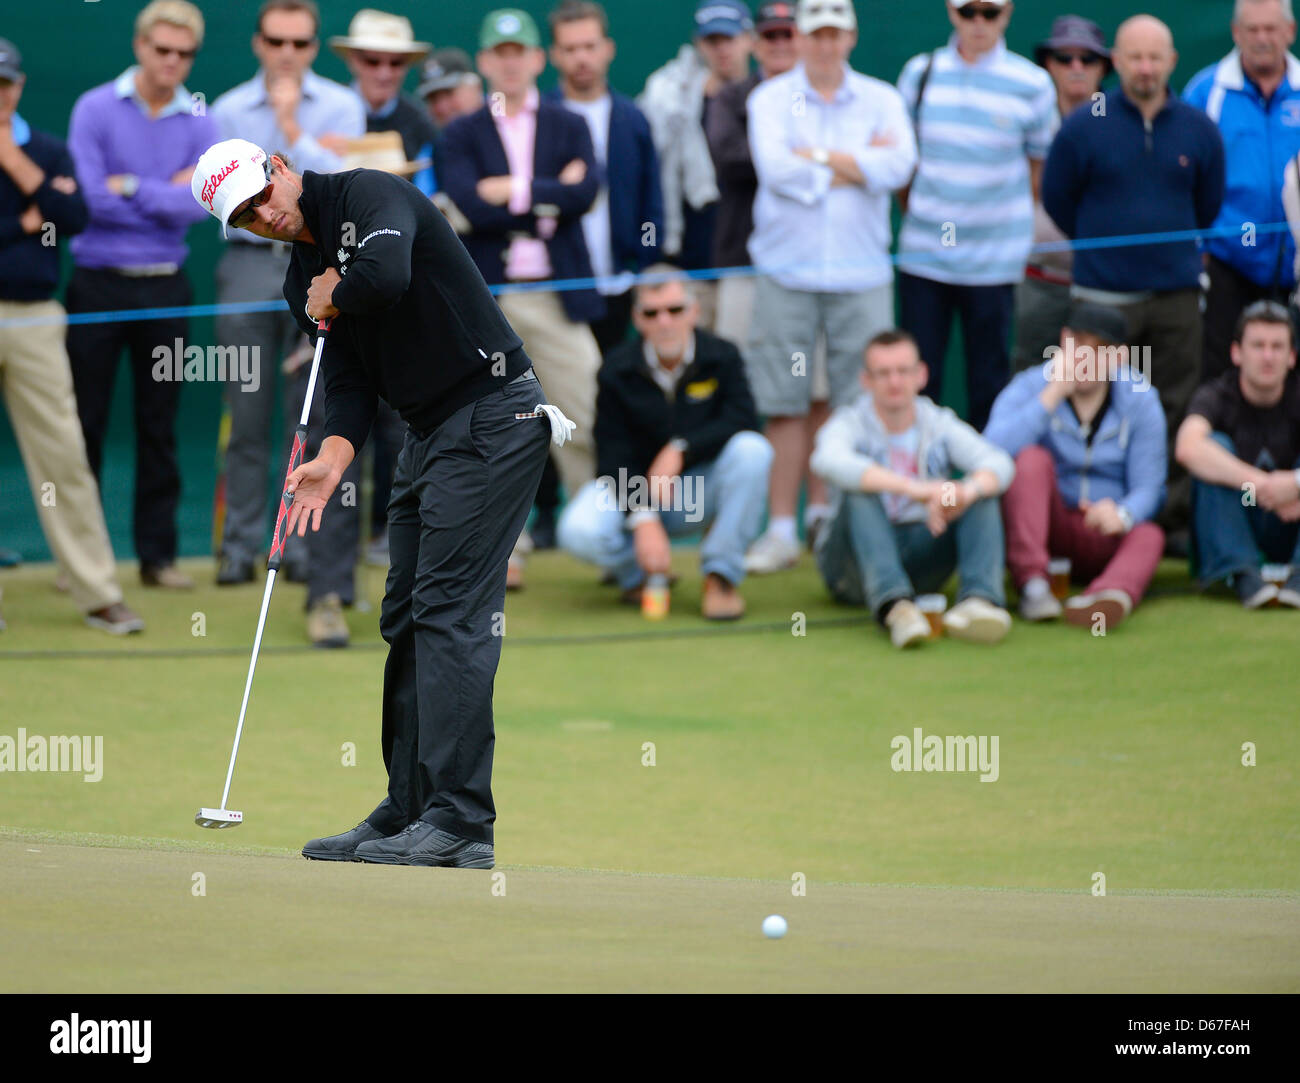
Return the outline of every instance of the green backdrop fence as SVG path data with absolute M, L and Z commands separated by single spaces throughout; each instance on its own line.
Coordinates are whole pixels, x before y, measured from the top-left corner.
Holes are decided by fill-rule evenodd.
M 144 3 L 119 0 L 58 0 L 50 5 L 9 3 L 0 23 L 0 36 L 10 38 L 24 54 L 27 85 L 20 111 L 34 126 L 64 136 L 71 108 L 81 92 L 117 76 L 131 61 L 132 20 Z M 1195 72 L 1229 50 L 1230 0 L 1152 0 L 1143 8 L 1113 0 L 1032 4 L 1024 0 L 1014 15 L 1009 34 L 1009 47 L 1026 55 L 1045 36 L 1055 15 L 1073 11 L 1096 20 L 1110 36 L 1123 18 L 1145 9 L 1172 25 L 1181 57 L 1173 82 L 1180 89 Z M 179 431 L 183 486 L 180 520 L 182 556 L 210 551 L 214 451 L 220 412 L 220 389 L 213 385 L 187 384 L 183 390 Z M 694 0 L 660 0 L 654 3 L 614 0 L 606 5 L 618 51 L 610 79 L 616 88 L 635 96 L 649 73 L 671 56 L 690 33 Z M 857 0 L 861 37 L 851 61 L 856 69 L 893 82 L 909 56 L 942 43 L 949 30 L 942 0 L 904 4 Z M 253 74 L 256 66 L 249 44 L 260 0 L 200 0 L 207 24 L 206 39 L 187 86 L 210 101 Z M 130 410 L 130 379 L 123 365 L 115 391 L 102 486 L 109 529 L 119 560 L 133 556 L 130 534 L 134 449 Z M 0 411 L 0 546 L 19 550 L 28 561 L 50 559 L 7 415 Z M 494 5 L 482 0 L 466 3 L 376 0 L 376 7 L 409 17 L 420 40 L 473 50 L 480 21 Z M 187 266 L 198 305 L 214 301 L 213 271 L 222 245 L 216 224 L 204 221 L 190 230 L 191 257 Z M 324 0 L 322 37 L 344 34 L 360 3 Z M 326 77 L 347 81 L 346 68 L 324 46 L 315 69 Z M 192 320 L 190 341 L 212 342 L 212 320 Z M 545 34 L 545 14 L 553 4 L 525 0 L 517 5 L 535 14 Z M 549 68 L 543 83 L 555 81 Z

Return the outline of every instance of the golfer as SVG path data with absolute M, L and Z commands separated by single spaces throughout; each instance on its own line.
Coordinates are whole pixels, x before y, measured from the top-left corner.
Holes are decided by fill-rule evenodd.
M 282 292 L 303 330 L 315 335 L 318 321 L 330 321 L 321 363 L 325 389 L 324 437 L 317 457 L 293 471 L 287 487 L 294 497 L 287 532 L 316 529 L 340 478 L 367 438 L 381 396 L 410 426 L 397 465 L 388 512 L 391 565 L 381 612 L 380 631 L 389 645 L 382 699 L 382 749 L 389 778 L 388 795 L 355 829 L 306 843 L 306 858 L 491 869 L 495 812 L 490 786 L 494 743 L 492 690 L 500 653 L 507 559 L 524 524 L 552 441 L 563 445 L 574 425 L 546 401 L 524 349 L 460 241 L 433 204 L 405 179 L 369 168 L 334 174 L 294 173 L 283 157 L 233 138 L 211 147 L 199 160 L 191 186 L 196 199 L 226 227 L 295 245 Z

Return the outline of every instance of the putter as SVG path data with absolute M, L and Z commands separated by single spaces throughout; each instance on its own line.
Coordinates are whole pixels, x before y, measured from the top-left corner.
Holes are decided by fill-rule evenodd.
M 276 574 L 281 565 L 284 547 L 287 540 L 287 520 L 294 496 L 287 491 L 289 476 L 301 465 L 307 433 L 307 425 L 327 331 L 331 321 L 319 321 L 314 357 L 301 415 L 294 437 L 285 483 L 268 560 L 268 571 L 242 703 L 220 807 L 199 809 L 195 816 L 195 824 L 203 828 L 220 829 L 236 827 L 243 822 L 243 812 L 226 808 L 263 632 Z

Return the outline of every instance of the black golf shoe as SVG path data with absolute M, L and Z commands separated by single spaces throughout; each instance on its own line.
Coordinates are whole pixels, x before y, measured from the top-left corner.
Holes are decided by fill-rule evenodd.
M 317 860 L 350 861 L 357 860 L 356 850 L 359 844 L 372 840 L 384 839 L 384 835 L 365 820 L 347 832 L 328 837 L 313 839 L 304 846 L 301 852 L 305 858 Z
M 367 841 L 356 847 L 355 859 L 365 862 L 374 863 L 484 869 L 492 869 L 494 864 L 494 845 L 462 838 L 422 821 L 416 821 L 398 834 L 385 838 Z

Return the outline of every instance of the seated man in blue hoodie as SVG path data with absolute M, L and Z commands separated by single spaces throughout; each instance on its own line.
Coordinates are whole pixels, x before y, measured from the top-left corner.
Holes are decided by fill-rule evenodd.
M 879 333 L 867 344 L 860 381 L 866 392 L 834 412 L 818 434 L 809 467 L 833 488 L 831 524 L 818 537 L 816 555 L 819 569 L 837 602 L 867 606 L 889 631 L 893 645 L 902 648 L 925 641 L 930 625 L 913 600 L 917 592 L 938 590 L 957 568 L 960 581 L 957 603 L 942 618 L 947 632 L 955 638 L 986 643 L 1001 641 L 1011 626 L 1004 604 L 1002 527 L 995 498 L 1006 489 L 1013 475 L 1012 459 L 952 413 L 919 393 L 929 378 L 914 338 L 905 331 L 891 330 Z
M 1297 376 L 1293 326 L 1286 308 L 1276 302 L 1261 301 L 1248 306 L 1239 316 L 1230 353 L 1233 368 L 1201 386 L 1193 397 L 1177 436 L 1175 454 L 1193 477 L 1193 534 L 1202 582 L 1229 578 L 1243 605 L 1253 610 L 1273 601 L 1300 609 L 1300 454 L 1300 380 Z M 1262 581 L 1260 560 L 1290 564 L 1289 576 L 1281 587 Z
M 1164 549 L 1164 532 L 1152 520 L 1163 504 L 1166 476 L 1166 427 L 1160 400 L 1140 371 L 1134 371 L 1124 340 L 1127 328 L 1124 312 L 1108 306 L 1076 302 L 1049 361 L 1019 373 L 996 399 L 984 436 L 1016 458 L 1016 478 L 1002 499 L 1009 567 L 1019 592 L 1021 617 L 1040 621 L 1061 617 L 1062 607 L 1048 589 L 1049 556 L 1070 558 L 1072 579 L 1087 583 L 1084 592 L 1066 600 L 1066 620 L 1091 629 L 1109 630 L 1129 616 L 1148 586 Z

